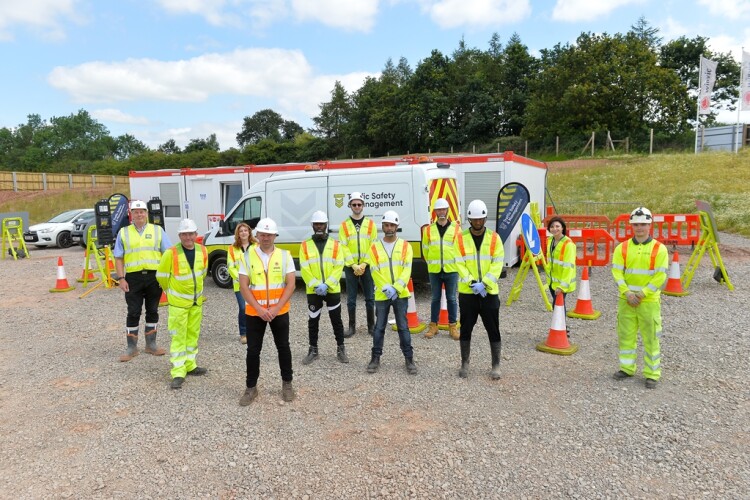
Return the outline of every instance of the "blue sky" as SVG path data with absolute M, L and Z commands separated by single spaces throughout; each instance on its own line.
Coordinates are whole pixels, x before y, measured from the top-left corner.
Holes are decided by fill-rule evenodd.
M 340 80 L 349 91 L 357 90 L 366 76 L 378 76 L 388 58 L 405 57 L 413 68 L 435 48 L 450 55 L 463 37 L 468 46 L 485 50 L 493 33 L 498 33 L 504 44 L 515 31 L 534 54 L 557 43 L 573 42 L 581 32 L 624 33 L 643 15 L 667 42 L 680 36 L 708 36 L 712 50 L 732 53 L 739 62 L 742 47 L 750 50 L 750 0 L 207 0 L 0 0 L 0 57 L 5 68 L 0 79 L 0 127 L 15 127 L 27 121 L 27 114 L 39 114 L 44 120 L 86 110 L 115 136 L 129 133 L 154 148 L 172 137 L 182 147 L 192 139 L 216 133 L 222 150 L 237 146 L 235 136 L 241 130 L 243 118 L 268 107 L 308 129 L 320 103 L 328 100 L 335 81 Z M 736 112 L 720 119 L 735 121 Z

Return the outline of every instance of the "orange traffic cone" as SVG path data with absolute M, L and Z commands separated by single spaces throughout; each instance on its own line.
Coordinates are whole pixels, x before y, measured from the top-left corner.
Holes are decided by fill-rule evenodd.
M 410 297 L 408 298 L 407 315 L 407 322 L 410 333 L 415 334 L 421 333 L 427 326 L 425 323 L 420 322 L 418 317 L 415 303 L 413 285 L 410 277 L 407 287 L 410 293 Z M 397 331 L 397 325 L 393 324 L 392 330 Z
M 160 307 L 169 305 L 168 304 L 168 299 L 165 292 L 163 291 L 160 299 L 159 304 Z
M 440 304 L 440 309 L 438 321 L 438 328 L 442 330 L 449 330 L 449 317 L 447 307 L 447 301 L 445 287 L 446 286 L 442 285 L 442 292 Z
M 563 295 L 559 292 L 556 297 L 552 320 L 547 340 L 544 342 L 537 344 L 536 349 L 544 352 L 561 355 L 570 355 L 574 353 L 578 350 L 578 346 L 569 343 L 566 330 Z
M 73 290 L 75 287 L 70 286 L 66 277 L 62 257 L 58 257 L 57 270 L 57 277 L 56 284 L 55 288 L 50 289 L 50 292 L 64 292 Z
M 601 312 L 593 309 L 590 290 L 588 267 L 584 267 L 579 286 L 577 302 L 574 310 L 567 313 L 567 317 L 591 320 L 597 319 L 601 316 Z
M 98 279 L 90 268 L 89 265 L 90 260 L 89 257 L 88 249 L 86 249 L 85 254 L 81 276 L 76 281 L 81 283 L 95 281 Z M 88 269 L 88 278 L 86 273 Z
M 685 296 L 689 293 L 683 289 L 681 281 L 681 275 L 679 261 L 679 254 L 675 251 L 673 255 L 673 260 L 670 266 L 668 274 L 668 280 L 666 286 L 662 292 L 664 294 L 672 296 Z

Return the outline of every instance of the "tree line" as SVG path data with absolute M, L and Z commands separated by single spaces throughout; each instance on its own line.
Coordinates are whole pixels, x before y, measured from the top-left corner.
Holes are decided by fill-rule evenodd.
M 681 37 L 666 43 L 643 17 L 624 34 L 581 33 L 574 43 L 557 44 L 534 57 L 516 33 L 504 45 L 495 33 L 484 50 L 467 47 L 462 39 L 451 56 L 436 50 L 412 68 L 406 59 L 388 60 L 379 76 L 367 78 L 359 89 L 350 93 L 337 80 L 327 102 L 319 104 L 319 114 L 313 118 L 314 127 L 307 129 L 267 108 L 244 118 L 242 128 L 236 135 L 237 145 L 222 151 L 215 135 L 191 140 L 185 148 L 178 147 L 172 138 L 153 150 L 130 134 L 114 137 L 86 111 L 45 121 L 37 114 L 29 115 L 27 123 L 0 129 L 0 166 L 3 170 L 124 174 L 130 170 L 317 161 L 322 159 L 359 158 L 429 152 L 514 150 L 523 153 L 523 144 L 531 143 L 543 156 L 559 140 L 563 150 L 577 151 L 593 132 L 610 132 L 613 137 L 630 137 L 633 145 L 653 132 L 661 144 L 678 148 L 691 145 L 695 123 L 700 55 L 718 61 L 717 80 L 713 96 L 713 113 L 701 118 L 703 125 L 715 125 L 718 109 L 736 110 L 739 91 L 740 65 L 729 54 L 710 51 L 707 37 Z

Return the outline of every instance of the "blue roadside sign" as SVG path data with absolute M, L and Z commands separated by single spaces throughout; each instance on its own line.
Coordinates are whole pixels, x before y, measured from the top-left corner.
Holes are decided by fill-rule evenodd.
M 510 236 L 520 217 L 530 200 L 529 192 L 525 186 L 516 182 L 512 182 L 504 185 L 498 193 L 497 202 L 497 208 L 496 231 L 503 242 L 506 242 Z
M 128 201 L 127 196 L 117 193 L 110 196 L 109 200 L 112 226 L 112 233 L 113 243 L 120 229 L 130 224 L 129 218 Z
M 524 241 L 528 250 L 536 257 L 541 251 L 541 240 L 538 233 L 538 229 L 529 215 L 524 213 L 521 217 L 522 233 Z

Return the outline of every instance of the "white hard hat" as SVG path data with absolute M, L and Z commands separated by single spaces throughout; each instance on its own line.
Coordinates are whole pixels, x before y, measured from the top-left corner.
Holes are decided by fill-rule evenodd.
M 326 213 L 322 211 L 318 210 L 320 211 L 315 211 L 312 215 L 310 223 L 328 223 L 328 218 Z
M 645 207 L 638 207 L 631 212 L 630 217 L 630 223 L 652 223 L 653 220 L 651 212 Z
M 392 210 L 389 210 L 384 213 L 382 217 L 382 223 L 392 223 L 398 225 L 399 225 L 399 217 L 398 213 Z
M 276 223 L 272 219 L 268 218 L 262 218 L 258 223 L 256 227 L 256 233 L 262 233 L 278 235 L 278 231 Z
M 467 219 L 479 219 L 488 217 L 488 212 L 486 204 L 480 200 L 473 200 L 469 205 L 467 211 Z
M 144 201 L 140 200 L 132 200 L 130 203 L 130 210 L 139 209 L 147 210 L 147 205 Z
M 364 200 L 361 193 L 359 192 L 352 192 L 350 195 L 349 203 L 350 205 L 351 201 L 356 200 L 362 201 L 364 205 Z
M 448 209 L 449 205 L 446 199 L 442 198 L 438 198 L 435 202 L 433 208 L 433 210 L 444 209 Z
M 177 233 L 179 234 L 184 233 L 188 233 L 197 232 L 197 225 L 193 220 L 189 219 L 184 219 L 180 221 Z

